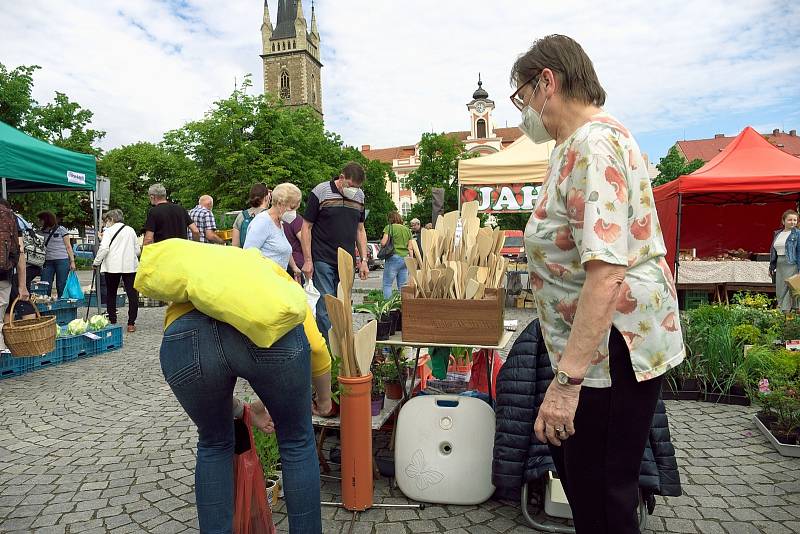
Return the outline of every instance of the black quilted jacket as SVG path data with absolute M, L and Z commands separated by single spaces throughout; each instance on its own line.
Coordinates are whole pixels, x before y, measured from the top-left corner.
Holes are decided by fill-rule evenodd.
M 547 445 L 538 441 L 533 432 L 533 426 L 546 390 L 554 376 L 537 319 L 530 323 L 515 342 L 497 377 L 496 428 L 493 463 L 493 482 L 497 489 L 496 497 L 518 500 L 522 484 L 544 479 L 547 472 L 555 470 Z M 651 497 L 647 499 L 652 508 L 652 495 L 675 496 L 681 495 L 680 479 L 674 449 L 671 442 L 666 412 L 663 402 L 659 399 L 650 433 L 650 438 L 642 460 L 640 488 Z

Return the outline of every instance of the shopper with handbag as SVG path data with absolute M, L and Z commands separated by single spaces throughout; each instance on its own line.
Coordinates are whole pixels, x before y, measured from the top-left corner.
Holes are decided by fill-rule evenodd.
M 397 211 L 391 211 L 388 216 L 389 224 L 384 228 L 378 257 L 384 260 L 383 287 L 384 298 L 389 299 L 392 293 L 392 287 L 396 279 L 398 290 L 407 283 L 408 273 L 404 258 L 413 254 L 414 247 L 408 245 L 412 238 L 411 230 L 405 226 L 401 216 Z
M 51 211 L 42 211 L 37 216 L 40 222 L 45 241 L 46 257 L 41 273 L 41 281 L 48 284 L 52 293 L 54 279 L 57 287 L 57 298 L 60 298 L 65 288 L 69 272 L 76 269 L 70 236 L 66 228 L 58 223 L 56 216 Z
M 117 311 L 116 298 L 119 285 L 122 280 L 128 299 L 129 307 L 128 311 L 127 332 L 136 332 L 135 324 L 138 314 L 139 295 L 134 286 L 134 281 L 141 251 L 135 231 L 131 227 L 124 224 L 124 216 L 122 210 L 114 209 L 106 213 L 103 218 L 105 228 L 100 246 L 93 265 L 100 268 L 101 273 L 105 274 L 107 295 L 106 300 L 109 321 L 115 325 L 117 321 Z

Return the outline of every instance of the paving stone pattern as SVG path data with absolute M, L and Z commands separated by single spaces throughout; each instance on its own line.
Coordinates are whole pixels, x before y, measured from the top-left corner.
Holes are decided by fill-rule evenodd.
M 193 491 L 195 429 L 175 400 L 161 375 L 157 356 L 164 308 L 140 309 L 139 332 L 126 335 L 122 350 L 0 381 L 0 532 L 56 533 L 174 533 L 198 531 Z M 694 402 L 667 402 L 674 442 L 678 451 L 685 496 L 659 500 L 654 515 L 648 519 L 648 532 L 720 534 L 800 532 L 800 460 L 779 456 L 749 420 L 755 409 Z M 357 533 L 531 533 L 517 503 L 492 500 L 478 506 L 428 506 L 424 510 L 374 509 L 360 515 L 352 530 Z M 323 507 L 325 533 L 347 532 L 352 514 L 340 509 Z M 375 484 L 376 502 L 404 504 L 407 500 L 383 479 Z M 324 480 L 323 500 L 338 501 L 338 483 Z M 282 501 L 274 509 L 279 532 L 288 530 Z M 376 437 L 379 448 L 385 445 L 389 437 L 385 433 Z M 509 316 L 526 317 L 514 309 Z

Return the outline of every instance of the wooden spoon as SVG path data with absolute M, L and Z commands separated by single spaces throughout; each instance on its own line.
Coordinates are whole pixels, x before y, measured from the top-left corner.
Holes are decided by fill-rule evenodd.
M 471 201 L 461 205 L 461 219 L 469 219 L 477 217 L 479 204 L 478 201 Z
M 455 273 L 452 267 L 448 267 L 444 272 L 443 282 L 444 294 L 444 298 L 452 298 L 453 290 L 453 284 Z
M 331 295 L 324 295 L 326 306 L 332 326 L 336 343 L 342 362 L 342 367 L 346 377 L 354 376 L 352 372 L 350 353 L 347 349 L 346 329 L 346 319 L 344 315 L 344 306 L 341 300 Z

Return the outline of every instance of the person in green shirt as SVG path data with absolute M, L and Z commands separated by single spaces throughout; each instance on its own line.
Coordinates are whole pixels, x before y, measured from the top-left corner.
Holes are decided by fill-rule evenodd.
M 389 212 L 388 218 L 389 224 L 384 228 L 381 243 L 382 248 L 392 239 L 395 254 L 385 259 L 383 278 L 383 290 L 384 298 L 390 298 L 392 293 L 392 286 L 396 279 L 398 289 L 405 285 L 408 277 L 408 273 L 404 258 L 408 256 L 414 257 L 415 248 L 410 229 L 403 224 L 403 219 L 397 211 Z

